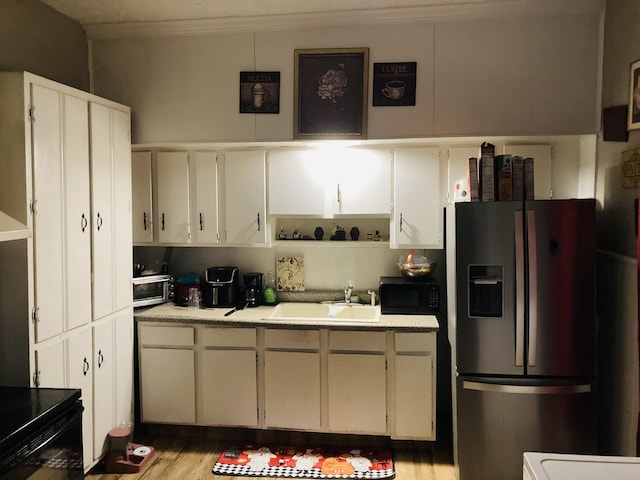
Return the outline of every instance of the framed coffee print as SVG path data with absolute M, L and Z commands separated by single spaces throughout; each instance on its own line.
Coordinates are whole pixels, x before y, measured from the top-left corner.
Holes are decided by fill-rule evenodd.
M 240 98 L 239 113 L 279 114 L 280 86 L 280 72 L 240 72 Z
M 630 71 L 630 94 L 628 116 L 628 130 L 640 129 L 640 60 L 637 60 L 631 64 Z
M 396 63 L 373 63 L 373 93 L 372 106 L 416 106 L 416 78 L 417 62 L 398 62 Z
M 334 139 L 355 138 L 366 138 L 368 86 L 368 66 L 369 48 L 335 48 L 333 49 L 299 49 L 294 51 L 295 57 L 294 70 L 295 74 L 294 93 L 294 138 L 330 138 Z

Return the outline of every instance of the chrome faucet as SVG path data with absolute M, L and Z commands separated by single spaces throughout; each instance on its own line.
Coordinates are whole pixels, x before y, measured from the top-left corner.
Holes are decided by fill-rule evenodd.
M 351 302 L 351 298 L 354 287 L 351 281 L 348 281 L 344 288 L 344 298 L 346 303 L 350 303 Z

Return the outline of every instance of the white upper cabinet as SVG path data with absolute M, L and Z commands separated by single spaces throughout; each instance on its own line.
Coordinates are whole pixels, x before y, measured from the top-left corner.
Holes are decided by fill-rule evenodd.
M 151 151 L 140 151 L 138 152 L 132 152 L 132 214 L 133 241 L 136 244 L 153 242 L 153 223 L 152 200 L 152 176 Z
M 308 150 L 277 150 L 268 152 L 269 202 L 268 210 L 270 215 L 278 216 L 291 215 L 308 215 L 321 216 L 325 214 L 325 198 L 326 186 L 323 180 L 322 174 L 330 169 L 323 166 L 315 151 L 307 149 Z
M 225 228 L 224 243 L 231 245 L 266 245 L 268 240 L 268 226 L 266 220 L 266 164 L 264 151 L 231 151 L 225 153 L 224 168 L 224 194 Z
M 275 216 L 289 216 L 302 215 L 332 217 L 341 215 L 386 216 L 390 215 L 391 165 L 391 148 L 319 148 L 302 150 L 286 150 L 269 152 L 269 214 Z
M 132 264 L 131 185 L 131 160 L 129 128 L 130 120 L 129 113 L 90 101 L 91 151 L 92 178 L 91 183 L 92 198 L 93 252 L 93 267 L 94 319 L 98 319 L 131 305 L 132 294 L 131 287 Z
M 217 152 L 213 151 L 206 152 L 196 152 L 190 160 L 191 180 L 194 187 L 191 192 L 192 202 L 191 214 L 192 214 L 191 224 L 192 242 L 199 244 L 217 244 L 219 240 L 218 209 L 218 183 Z
M 63 233 L 64 218 L 63 209 L 63 187 L 61 120 L 60 96 L 58 92 L 35 84 L 32 89 L 33 121 L 33 198 L 34 226 L 35 288 L 36 341 L 44 340 L 62 332 L 64 324 Z
M 188 243 L 190 239 L 189 210 L 189 168 L 187 151 L 180 151 L 176 152 L 157 152 L 157 222 L 156 229 L 158 233 L 158 242 L 163 243 Z
M 72 329 L 89 322 L 91 318 L 91 284 L 87 279 L 91 278 L 91 249 L 89 148 L 88 103 L 85 99 L 64 95 L 64 139 L 65 151 L 64 174 L 66 205 L 65 221 L 66 241 L 65 262 L 66 281 L 67 329 Z
M 443 205 L 441 199 L 440 157 L 438 148 L 432 147 L 408 147 L 395 149 L 393 174 L 394 178 L 393 205 L 393 212 L 390 236 L 390 243 L 392 248 L 443 248 Z

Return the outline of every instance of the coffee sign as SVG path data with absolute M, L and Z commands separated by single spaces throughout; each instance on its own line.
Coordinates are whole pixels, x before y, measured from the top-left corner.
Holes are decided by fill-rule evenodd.
M 622 174 L 622 186 L 625 188 L 636 188 L 640 183 L 640 149 L 635 149 L 622 152 L 621 156 Z
M 416 102 L 416 78 L 417 62 L 403 62 L 401 63 L 374 63 L 373 94 L 373 106 L 415 106 Z

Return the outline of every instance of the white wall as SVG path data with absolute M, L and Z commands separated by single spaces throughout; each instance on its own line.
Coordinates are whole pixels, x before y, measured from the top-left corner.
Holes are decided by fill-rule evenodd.
M 89 90 L 88 46 L 85 32 L 79 23 L 63 15 L 37 0 L 1 0 L 0 9 L 0 70 L 11 71 L 27 71 L 85 91 Z
M 636 431 L 638 412 L 638 363 L 636 245 L 635 218 L 633 199 L 638 197 L 638 188 L 626 189 L 622 187 L 620 152 L 637 147 L 640 142 L 640 131 L 632 131 L 627 142 L 598 142 L 597 198 L 600 204 L 598 219 L 598 246 L 601 250 L 598 266 L 598 300 L 601 337 L 600 362 L 602 431 L 601 445 L 604 453 L 636 456 Z M 636 0 L 607 0 L 605 20 L 604 39 L 602 107 L 629 104 L 629 70 L 631 62 L 640 58 L 640 3 Z
M 369 73 L 375 63 L 417 61 L 416 107 L 373 107 L 368 93 L 368 138 L 395 138 L 440 136 L 584 134 L 597 132 L 600 29 L 598 13 L 555 16 L 521 16 L 433 22 L 424 21 L 328 28 L 311 28 L 270 31 L 212 33 L 92 40 L 93 92 L 133 107 L 133 143 L 220 141 L 285 141 L 293 138 L 294 50 L 302 48 L 369 47 Z M 281 71 L 280 114 L 239 114 L 239 72 L 249 70 Z M 369 75 L 369 91 L 373 81 Z

